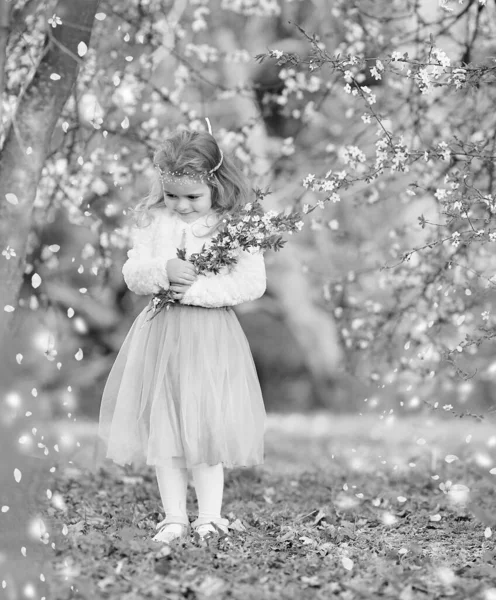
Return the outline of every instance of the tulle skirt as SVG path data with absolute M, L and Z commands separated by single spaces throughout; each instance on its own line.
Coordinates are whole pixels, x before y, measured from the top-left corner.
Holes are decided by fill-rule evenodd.
M 226 467 L 251 466 L 263 463 L 263 441 L 266 415 L 261 390 L 249 344 L 232 307 L 213 308 L 176 304 L 168 310 L 162 310 L 152 320 L 146 306 L 131 326 L 108 377 L 101 402 L 98 436 L 106 443 L 106 457 L 121 465 L 130 464 L 137 466 L 142 464 L 187 467 L 222 463 Z

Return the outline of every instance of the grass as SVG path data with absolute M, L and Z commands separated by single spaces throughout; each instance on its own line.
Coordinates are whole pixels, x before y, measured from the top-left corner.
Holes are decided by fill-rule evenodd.
M 167 546 L 152 542 L 155 524 L 163 517 L 153 468 L 137 472 L 107 464 L 91 470 L 91 443 L 72 457 L 74 463 L 59 467 L 50 485 L 58 501 L 44 504 L 43 517 L 55 546 L 48 577 L 56 600 L 106 598 L 123 600 L 154 599 L 227 599 L 246 600 L 390 598 L 405 600 L 436 598 L 496 600 L 496 476 L 488 472 L 496 463 L 496 429 L 493 424 L 451 419 L 437 420 L 426 415 L 400 420 L 375 416 L 272 415 L 266 437 L 266 463 L 261 468 L 227 470 L 223 513 L 232 521 L 231 535 L 206 542 L 193 538 Z M 188 503 L 192 519 L 195 514 L 194 490 L 190 487 Z

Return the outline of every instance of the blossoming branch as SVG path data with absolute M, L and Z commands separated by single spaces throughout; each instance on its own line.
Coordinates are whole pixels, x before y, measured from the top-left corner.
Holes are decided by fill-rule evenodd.
M 237 263 L 239 249 L 252 253 L 259 251 L 264 252 L 269 249 L 277 251 L 283 248 L 287 240 L 283 240 L 281 234 L 286 233 L 291 235 L 296 231 L 300 231 L 304 224 L 298 212 L 293 212 L 286 214 L 273 211 L 264 212 L 260 202 L 265 193 L 257 189 L 256 198 L 253 202 L 247 203 L 239 213 L 223 219 L 223 223 L 228 223 L 222 231 L 213 238 L 204 244 L 201 252 L 192 254 L 188 260 L 193 264 L 198 275 L 208 272 L 216 274 L 224 267 L 233 268 Z M 171 289 L 166 289 L 159 292 L 153 296 L 148 311 L 153 313 L 149 320 L 154 318 L 163 308 L 168 309 L 170 305 L 177 302 L 172 296 Z M 186 261 L 186 249 L 177 249 L 177 257 Z

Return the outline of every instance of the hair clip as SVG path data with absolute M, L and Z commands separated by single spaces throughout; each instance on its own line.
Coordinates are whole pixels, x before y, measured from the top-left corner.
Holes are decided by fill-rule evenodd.
M 207 173 L 212 174 L 219 169 L 223 162 L 223 158 L 224 156 L 222 151 L 219 147 L 220 156 L 221 156 L 220 160 L 216 166 Z

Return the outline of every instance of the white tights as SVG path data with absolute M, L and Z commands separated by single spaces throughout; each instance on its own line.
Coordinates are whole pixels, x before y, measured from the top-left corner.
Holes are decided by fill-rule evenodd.
M 187 487 L 188 479 L 188 472 L 186 468 L 156 466 L 156 472 L 159 489 L 167 521 L 177 523 L 189 524 L 186 508 Z M 192 475 L 198 503 L 198 517 L 208 519 L 220 519 L 224 484 L 224 472 L 223 467 L 220 463 L 213 466 L 201 466 L 192 468 Z

